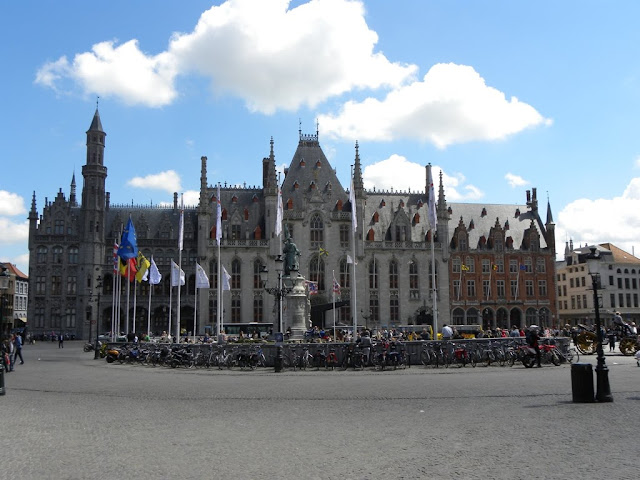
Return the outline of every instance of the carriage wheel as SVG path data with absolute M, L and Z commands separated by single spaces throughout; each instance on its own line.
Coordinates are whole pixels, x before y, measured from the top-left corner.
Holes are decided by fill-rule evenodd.
M 620 340 L 619 345 L 620 352 L 624 355 L 633 355 L 637 350 L 637 342 L 635 337 L 625 337 Z
M 576 347 L 577 347 L 581 354 L 592 354 L 596 352 L 597 342 L 597 337 L 595 333 L 591 332 L 581 332 L 577 337 Z

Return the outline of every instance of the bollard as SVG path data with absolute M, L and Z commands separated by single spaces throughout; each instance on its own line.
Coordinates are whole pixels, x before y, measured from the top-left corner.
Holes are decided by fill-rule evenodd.
M 283 356 L 282 347 L 277 345 L 276 350 L 276 354 L 274 360 L 274 369 L 276 373 L 281 372 L 283 367 Z
M 573 402 L 576 403 L 591 403 L 595 401 L 594 394 L 594 384 L 592 366 L 590 363 L 576 363 L 571 365 L 571 373 Z

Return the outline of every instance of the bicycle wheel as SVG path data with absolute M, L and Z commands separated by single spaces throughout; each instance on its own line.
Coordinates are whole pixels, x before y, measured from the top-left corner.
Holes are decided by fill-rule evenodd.
M 425 366 L 427 366 L 431 364 L 431 356 L 428 350 L 422 350 L 421 354 L 420 355 L 421 363 Z

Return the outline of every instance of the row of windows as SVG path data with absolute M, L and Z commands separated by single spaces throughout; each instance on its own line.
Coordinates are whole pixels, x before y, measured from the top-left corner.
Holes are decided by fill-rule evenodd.
M 476 271 L 476 262 L 475 258 L 471 256 L 466 256 L 463 261 L 460 257 L 452 258 L 452 273 L 459 273 L 464 272 L 473 273 Z M 504 259 L 500 258 L 491 259 L 483 258 L 481 261 L 481 272 L 488 274 L 492 272 L 499 273 L 504 273 L 505 270 Z M 531 257 L 525 257 L 521 264 L 517 258 L 509 260 L 509 273 L 533 273 L 533 262 Z M 536 258 L 536 273 L 546 273 L 546 263 L 544 258 Z
M 617 293 L 617 299 L 615 293 L 611 293 L 609 296 L 610 304 L 609 308 L 637 308 L 640 306 L 638 294 L 622 293 Z M 589 296 L 585 294 L 586 295 L 571 295 L 570 300 L 571 310 L 577 310 L 590 308 L 587 302 Z M 559 310 L 569 310 L 567 300 L 563 300 L 559 302 Z
M 63 247 L 59 246 L 55 246 L 51 248 L 51 262 L 58 264 L 62 263 L 65 256 Z M 36 263 L 41 264 L 47 263 L 49 259 L 49 251 L 47 247 L 43 246 L 39 246 L 36 250 Z M 70 264 L 77 264 L 79 257 L 79 248 L 74 246 L 67 248 L 67 262 Z
M 610 276 L 608 278 L 609 286 L 617 286 L 618 289 L 631 289 L 636 290 L 638 287 L 638 280 L 635 278 L 625 278 Z M 569 278 L 569 288 L 587 287 L 587 282 L 586 277 Z M 567 285 L 558 286 L 558 291 L 560 296 L 567 296 Z M 592 285 L 590 281 L 588 285 Z
M 535 298 L 535 285 L 533 280 L 527 280 L 520 282 L 514 279 L 510 281 L 510 297 L 515 299 L 522 296 L 522 287 L 524 290 L 524 296 L 528 298 Z M 453 292 L 455 300 L 460 300 L 461 297 L 465 298 L 472 299 L 477 297 L 476 280 L 466 280 L 466 297 L 461 290 L 461 280 L 453 280 Z M 496 297 L 502 299 L 506 298 L 506 281 L 497 279 L 495 282 L 495 291 Z M 482 298 L 489 299 L 492 295 L 492 286 L 490 280 L 482 280 Z M 546 297 L 547 293 L 547 284 L 546 280 L 537 280 L 537 291 L 538 297 Z
M 49 320 L 48 324 L 45 326 L 45 309 L 42 307 L 36 307 L 33 314 L 30 317 L 30 323 L 33 322 L 32 327 L 41 328 L 45 327 L 56 329 L 62 328 L 67 329 L 74 329 L 76 326 L 76 309 L 72 307 L 69 307 L 63 310 L 56 307 L 52 308 L 48 316 Z

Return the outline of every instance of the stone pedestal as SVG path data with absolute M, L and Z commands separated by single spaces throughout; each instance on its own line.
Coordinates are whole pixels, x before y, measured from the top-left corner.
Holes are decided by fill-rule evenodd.
M 293 285 L 292 290 L 284 299 L 286 307 L 284 314 L 284 323 L 283 328 L 291 328 L 291 340 L 302 340 L 306 331 L 310 328 L 310 302 L 305 287 L 305 279 L 296 272 L 291 275 L 285 282 Z

